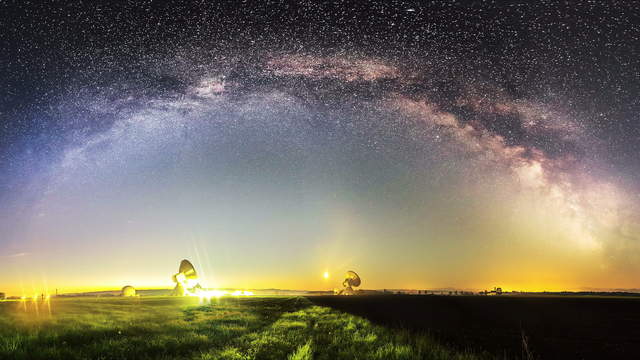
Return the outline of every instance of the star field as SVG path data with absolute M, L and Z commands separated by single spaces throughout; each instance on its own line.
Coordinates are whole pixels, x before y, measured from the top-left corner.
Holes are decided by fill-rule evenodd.
M 304 279 L 318 268 L 336 270 L 351 266 L 373 276 L 372 287 L 439 287 L 479 288 L 495 282 L 514 289 L 634 288 L 640 256 L 640 161 L 639 90 L 640 80 L 640 7 L 628 2 L 523 3 L 479 2 L 338 2 L 326 4 L 311 2 L 232 2 L 167 4 L 154 2 L 40 4 L 27 2 L 0 4 L 0 63 L 4 79 L 0 96 L 0 202 L 0 254 L 17 270 L 23 261 L 40 263 L 26 281 L 13 287 L 40 286 L 42 273 L 51 273 L 47 282 L 59 282 L 72 267 L 88 269 L 97 261 L 111 267 L 133 262 L 140 264 L 131 275 L 119 272 L 100 279 L 102 286 L 115 286 L 127 275 L 157 287 L 163 284 L 161 268 L 179 255 L 208 254 L 204 266 L 218 284 L 294 288 L 323 286 Z M 134 253 L 148 253 L 150 248 L 159 255 L 140 260 Z M 82 288 L 83 278 L 68 286 Z M 299 274 L 282 280 L 282 272 Z

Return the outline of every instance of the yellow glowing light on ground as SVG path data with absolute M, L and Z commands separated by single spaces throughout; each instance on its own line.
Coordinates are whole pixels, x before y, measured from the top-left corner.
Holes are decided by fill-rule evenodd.
M 249 291 L 243 291 L 237 290 L 233 292 L 229 295 L 236 296 L 250 296 L 254 295 L 253 292 Z
M 46 294 L 45 301 L 45 303 L 47 307 L 47 310 L 50 317 L 52 313 L 51 310 L 51 298 L 50 294 Z
M 329 277 L 329 272 L 327 271 L 326 270 L 323 274 L 323 278 L 326 279 L 330 278 Z
M 213 298 L 218 298 L 226 294 L 226 292 L 225 291 L 213 290 L 200 290 L 195 293 L 188 293 L 189 296 L 198 296 L 201 302 L 206 301 L 204 300 L 209 301 Z
M 188 292 L 187 295 L 190 296 L 198 297 L 202 303 L 204 301 L 209 301 L 213 298 L 219 298 L 223 296 L 252 296 L 255 294 L 250 291 L 242 291 L 238 290 L 231 292 L 220 290 L 198 290 L 195 292 Z

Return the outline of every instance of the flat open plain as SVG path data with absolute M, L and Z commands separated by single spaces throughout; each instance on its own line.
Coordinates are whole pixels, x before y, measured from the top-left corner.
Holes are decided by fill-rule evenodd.
M 224 297 L 202 305 L 197 298 L 159 297 L 120 298 L 116 297 L 103 297 L 53 298 L 50 303 L 27 301 L 0 301 L 0 359 L 279 359 L 477 359 L 475 354 L 452 351 L 433 342 L 429 337 L 400 330 L 394 330 L 372 324 L 367 320 L 326 307 L 315 305 L 304 297 Z
M 483 349 L 493 354 L 527 358 L 524 348 L 523 336 L 526 340 L 528 349 L 536 358 L 547 359 L 640 359 L 640 298 L 632 297 L 546 296 L 531 297 L 517 296 L 438 296 L 382 295 L 346 297 L 325 296 L 309 298 L 317 305 L 327 306 L 360 316 L 382 325 L 426 333 L 437 340 L 458 349 Z

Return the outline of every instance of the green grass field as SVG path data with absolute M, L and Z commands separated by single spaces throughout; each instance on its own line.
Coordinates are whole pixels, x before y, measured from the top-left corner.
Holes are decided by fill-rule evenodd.
M 406 331 L 393 330 L 371 324 L 366 320 L 325 307 L 319 307 L 300 297 L 268 297 L 226 298 L 215 300 L 209 305 L 200 305 L 196 298 L 142 297 L 138 298 L 61 298 L 51 300 L 51 311 L 42 303 L 37 309 L 32 302 L 8 301 L 0 302 L 0 357 L 8 359 L 476 359 L 475 355 L 468 353 L 457 353 L 435 343 L 426 336 L 412 334 Z

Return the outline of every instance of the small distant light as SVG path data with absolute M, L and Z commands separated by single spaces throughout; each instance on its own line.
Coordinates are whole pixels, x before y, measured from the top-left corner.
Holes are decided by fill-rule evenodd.
M 326 279 L 330 278 L 329 277 L 329 272 L 327 271 L 326 270 L 323 274 L 323 278 Z

